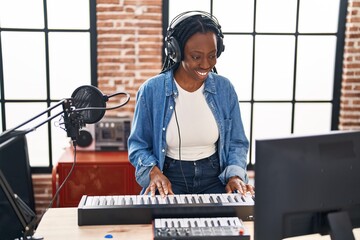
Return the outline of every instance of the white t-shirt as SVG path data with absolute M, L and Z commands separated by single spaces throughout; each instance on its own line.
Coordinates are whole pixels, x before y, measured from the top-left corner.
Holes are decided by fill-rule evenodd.
M 216 152 L 216 143 L 219 136 L 219 132 L 217 124 L 213 114 L 205 99 L 203 92 L 204 88 L 204 83 L 199 89 L 194 92 L 189 92 L 181 88 L 174 79 L 179 92 L 178 96 L 176 99 L 175 112 L 172 116 L 166 133 L 167 151 L 166 155 L 173 159 L 188 160 L 194 161 L 211 156 L 212 154 Z M 180 157 L 179 155 L 179 130 L 180 132 L 181 146 Z

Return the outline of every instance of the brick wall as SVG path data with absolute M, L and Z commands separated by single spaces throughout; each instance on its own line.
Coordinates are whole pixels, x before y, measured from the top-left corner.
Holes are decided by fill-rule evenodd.
M 51 174 L 33 174 L 32 178 L 33 182 L 34 195 L 35 201 L 35 210 L 38 216 L 40 217 L 44 211 L 48 206 L 50 203 L 52 196 L 51 178 Z
M 117 114 L 132 114 L 135 103 L 135 94 L 143 81 L 159 72 L 161 68 L 162 38 L 162 0 L 97 0 L 98 58 L 98 75 L 99 87 L 104 93 L 109 94 L 119 91 L 125 91 L 131 94 L 131 101 L 122 108 L 118 109 Z M 343 78 L 339 124 L 339 129 L 360 129 L 360 0 L 349 1 L 345 45 Z M 51 179 L 50 175 L 37 175 L 33 177 L 37 212 L 40 213 L 51 200 Z
M 345 130 L 352 129 L 360 130 L 360 0 L 349 0 L 346 28 L 345 47 L 344 49 L 343 76 L 341 94 L 341 101 L 339 121 L 339 129 Z
M 132 114 L 134 109 L 136 93 L 139 87 L 146 79 L 159 73 L 161 69 L 162 59 L 162 0 L 97 0 L 97 12 L 98 68 L 98 86 L 103 92 L 108 94 L 120 91 L 125 91 L 131 94 L 131 99 L 129 103 L 118 110 L 118 114 Z M 106 113 L 113 115 L 110 110 Z

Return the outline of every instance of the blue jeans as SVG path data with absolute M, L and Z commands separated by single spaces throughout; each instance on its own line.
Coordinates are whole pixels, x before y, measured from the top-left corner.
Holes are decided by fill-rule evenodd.
M 174 194 L 194 194 L 225 193 L 225 186 L 223 185 L 218 177 L 220 173 L 220 168 L 218 154 L 217 152 L 209 157 L 195 161 L 185 161 L 177 160 L 167 157 L 166 156 L 163 170 L 163 174 L 170 180 Z

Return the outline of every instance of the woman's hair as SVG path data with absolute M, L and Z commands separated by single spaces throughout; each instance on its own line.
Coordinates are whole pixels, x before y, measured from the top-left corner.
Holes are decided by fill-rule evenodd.
M 212 18 L 210 14 L 202 14 L 200 11 L 199 14 L 189 16 L 178 23 L 172 28 L 172 23 L 170 24 L 165 41 L 173 40 L 177 42 L 179 52 L 180 56 L 179 57 L 181 60 L 176 62 L 171 58 L 169 54 L 166 54 L 161 73 L 171 69 L 177 69 L 180 63 L 183 59 L 184 53 L 184 47 L 189 38 L 193 35 L 197 33 L 205 33 L 212 32 L 216 34 L 217 38 L 217 57 L 219 57 L 224 48 L 222 40 L 223 36 L 221 30 L 221 28 L 216 19 L 217 18 Z M 168 48 L 168 43 L 164 43 L 166 44 L 165 48 Z M 165 49 L 165 53 L 170 50 Z M 178 18 L 179 17 L 175 17 L 173 21 Z

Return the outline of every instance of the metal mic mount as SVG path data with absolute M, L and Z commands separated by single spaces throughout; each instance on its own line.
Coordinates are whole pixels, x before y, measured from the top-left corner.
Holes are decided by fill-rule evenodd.
M 65 127 L 67 134 L 67 136 L 71 138 L 74 141 L 76 141 L 79 135 L 79 131 L 83 126 L 84 128 L 85 124 L 82 116 L 79 112 L 75 111 L 75 107 L 73 103 L 73 99 L 67 99 L 63 102 L 64 120 Z

